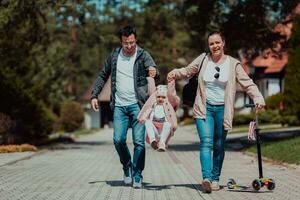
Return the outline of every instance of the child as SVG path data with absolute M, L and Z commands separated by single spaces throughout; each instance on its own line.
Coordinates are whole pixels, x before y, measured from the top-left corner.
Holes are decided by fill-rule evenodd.
M 179 105 L 179 99 L 176 95 L 176 91 L 174 94 L 175 88 L 175 83 L 167 85 L 161 85 L 157 86 L 156 90 L 149 98 L 143 107 L 138 117 L 138 119 L 141 123 L 145 124 L 146 130 L 146 141 L 150 143 L 152 148 L 159 151 L 166 151 L 166 145 L 169 139 L 174 133 L 177 127 L 177 121 L 176 114 L 174 109 Z M 168 101 L 170 97 L 171 102 Z

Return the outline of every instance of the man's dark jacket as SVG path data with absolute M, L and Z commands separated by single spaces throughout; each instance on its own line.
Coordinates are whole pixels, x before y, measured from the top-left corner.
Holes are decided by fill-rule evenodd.
M 133 71 L 134 75 L 134 87 L 136 98 L 140 107 L 142 107 L 148 98 L 149 97 L 148 90 L 148 83 L 146 78 L 148 75 L 148 70 L 150 66 L 157 67 L 153 59 L 148 52 L 141 48 L 137 46 L 137 53 Z M 115 103 L 116 83 L 116 79 L 117 63 L 118 56 L 122 48 L 119 47 L 113 50 L 106 60 L 102 69 L 95 82 L 91 95 L 91 99 L 98 98 L 99 93 L 101 92 L 103 87 L 110 75 L 111 75 L 111 99 L 110 106 L 113 111 Z M 157 79 L 159 74 L 156 68 L 157 73 L 155 78 Z

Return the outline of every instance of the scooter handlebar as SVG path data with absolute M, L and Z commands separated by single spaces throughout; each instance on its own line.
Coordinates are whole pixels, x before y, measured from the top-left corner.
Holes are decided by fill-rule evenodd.
M 257 106 L 254 104 L 245 104 L 245 107 L 249 108 L 253 108 Z

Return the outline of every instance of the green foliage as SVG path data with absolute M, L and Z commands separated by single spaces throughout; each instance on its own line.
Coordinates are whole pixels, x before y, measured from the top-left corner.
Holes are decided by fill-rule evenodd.
M 249 124 L 250 121 L 253 121 L 254 117 L 255 116 L 251 113 L 247 114 L 237 113 L 235 113 L 233 119 L 233 125 L 238 125 Z
M 298 120 L 297 116 L 293 115 L 284 115 L 286 116 L 282 116 L 280 120 L 280 123 L 283 125 L 296 126 L 300 124 L 299 119 Z
M 263 0 L 246 0 L 244 1 L 236 1 L 229 7 L 229 12 L 224 15 L 224 19 L 221 26 L 227 41 L 228 41 L 226 46 L 228 51 L 231 55 L 237 55 L 237 51 L 241 49 L 245 50 L 245 54 L 249 53 L 248 49 L 253 52 L 261 50 L 265 48 L 272 48 L 272 41 L 281 37 L 279 34 L 273 32 L 272 24 L 276 24 L 278 19 L 276 13 L 280 12 L 281 5 L 279 6 L 280 2 L 276 0 L 265 1 Z
M 54 8 L 49 8 L 51 12 L 45 12 L 45 17 L 47 21 L 46 25 L 49 35 L 47 44 L 38 46 L 32 49 L 35 58 L 35 62 L 31 63 L 32 67 L 37 68 L 39 72 L 32 78 L 38 85 L 38 95 L 58 113 L 61 102 L 68 98 L 79 100 L 82 95 L 91 83 L 91 77 L 98 73 L 100 64 L 104 57 L 103 52 L 106 52 L 103 46 L 104 42 L 101 36 L 102 31 L 99 18 L 96 13 L 94 6 L 86 4 L 86 1 L 82 0 L 70 1 L 72 0 L 62 1 L 56 1 Z
M 279 93 L 269 96 L 265 99 L 266 103 L 266 109 L 280 109 L 281 107 L 282 102 L 283 104 L 283 93 Z
M 266 109 L 268 110 L 262 110 L 259 114 L 259 119 L 261 123 L 278 123 L 278 121 L 275 121 L 281 118 L 281 116 L 279 112 L 279 110 L 270 110 Z
M 300 45 L 299 47 L 300 39 L 300 16 L 298 15 L 295 20 L 293 26 L 291 38 L 289 42 L 289 52 L 288 50 L 289 56 L 288 63 L 286 67 L 285 82 L 284 94 L 284 98 L 285 114 L 288 115 L 295 115 L 299 118 L 297 119 L 300 120 L 300 69 Z
M 206 40 L 206 36 L 211 29 L 220 28 L 220 18 L 222 18 L 224 11 L 221 6 L 221 2 L 216 0 L 209 0 L 195 1 L 191 0 L 189 1 L 184 1 L 183 6 L 179 9 L 183 18 L 186 23 L 186 29 L 189 33 L 190 39 L 187 44 L 192 50 L 197 50 L 191 53 L 194 54 L 193 57 L 206 50 L 207 50 Z M 186 53 L 190 53 L 190 51 Z
M 65 131 L 70 132 L 77 130 L 82 127 L 82 124 L 84 120 L 84 114 L 83 110 L 78 102 L 72 101 L 67 101 L 63 103 L 61 109 L 61 114 L 60 118 L 62 127 Z
M 4 113 L 10 116 L 16 123 L 16 131 L 19 138 L 23 141 L 33 141 L 44 137 L 51 132 L 54 116 L 51 111 L 47 109 L 43 103 L 35 98 L 30 90 L 24 88 L 21 80 L 17 78 L 13 79 L 15 81 L 11 81 L 13 76 L 8 75 L 3 73 L 2 69 L 0 69 L 0 100 L 1 98 L 0 110 Z

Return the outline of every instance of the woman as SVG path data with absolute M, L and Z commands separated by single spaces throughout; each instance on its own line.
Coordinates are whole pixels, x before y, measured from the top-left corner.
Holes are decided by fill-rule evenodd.
M 204 192 L 209 193 L 213 190 L 220 190 L 219 181 L 225 152 L 224 145 L 227 133 L 232 127 L 232 123 L 234 108 L 234 103 L 237 84 L 240 84 L 256 105 L 256 112 L 259 112 L 265 105 L 264 99 L 256 86 L 243 69 L 241 63 L 236 59 L 224 53 L 225 40 L 221 32 L 215 31 L 208 35 L 207 41 L 209 50 L 208 54 L 204 53 L 199 56 L 191 63 L 186 67 L 172 70 L 166 78 L 170 81 L 191 77 L 199 72 L 198 83 L 198 87 L 193 108 L 193 113 L 200 141 L 200 160 L 202 171 L 202 178 L 203 176 L 202 187 Z

